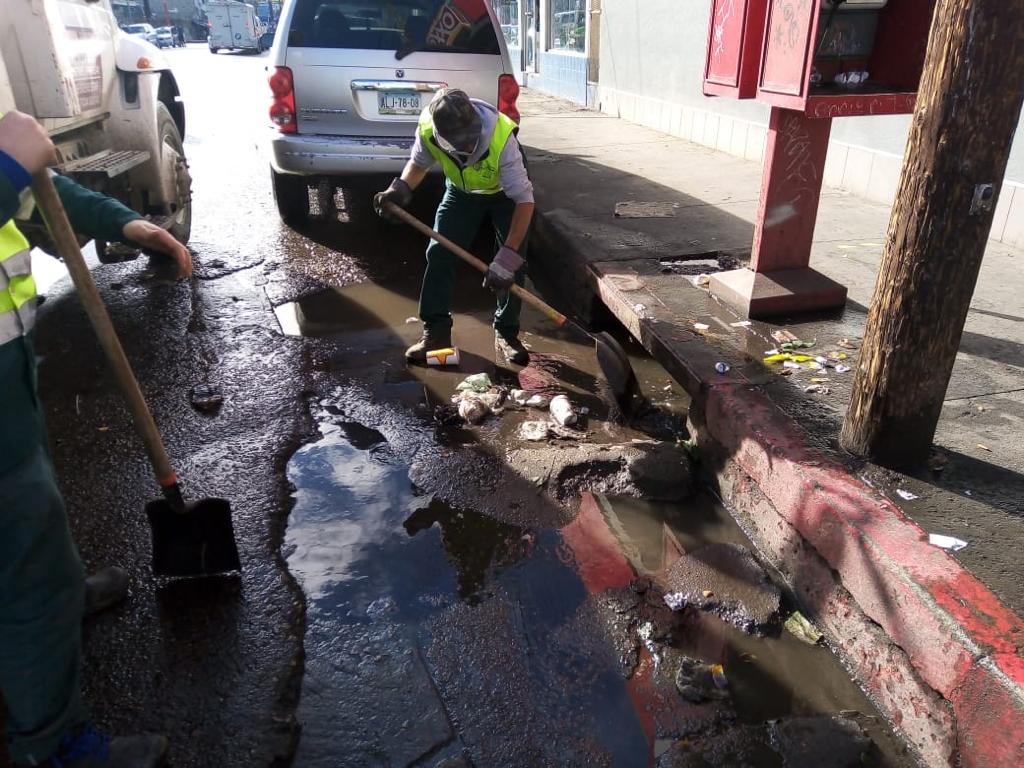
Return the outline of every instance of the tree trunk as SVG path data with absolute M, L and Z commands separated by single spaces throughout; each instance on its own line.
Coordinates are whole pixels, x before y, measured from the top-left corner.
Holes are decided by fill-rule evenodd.
M 906 154 L 853 387 L 853 394 L 840 439 L 845 449 L 892 466 L 909 466 L 925 460 L 933 439 L 982 260 L 1024 95 L 1024 2 L 1018 0 L 939 0 L 935 13 Z

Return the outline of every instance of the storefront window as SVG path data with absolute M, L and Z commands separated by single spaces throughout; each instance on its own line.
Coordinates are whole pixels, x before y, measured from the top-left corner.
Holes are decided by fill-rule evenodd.
M 520 0 L 492 0 L 493 6 L 498 17 L 500 25 L 509 47 L 519 48 L 520 44 Z
M 585 52 L 586 14 L 586 0 L 551 0 L 551 48 L 555 50 L 563 50 L 581 52 Z

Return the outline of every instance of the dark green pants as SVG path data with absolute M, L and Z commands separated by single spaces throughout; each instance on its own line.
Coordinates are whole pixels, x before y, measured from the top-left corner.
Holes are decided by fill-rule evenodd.
M 436 213 L 435 230 L 468 250 L 483 222 L 489 221 L 495 233 L 496 247 L 500 247 L 507 237 L 516 204 L 504 194 L 480 195 L 464 193 L 446 184 L 446 191 Z M 419 310 L 425 329 L 433 333 L 448 333 L 452 326 L 451 309 L 454 287 L 454 271 L 455 255 L 435 241 L 431 241 L 426 251 L 427 264 L 421 290 Z M 498 300 L 494 320 L 495 328 L 504 333 L 513 334 L 518 333 L 521 301 L 510 293 Z M 526 275 L 526 265 L 516 274 L 516 283 L 523 285 Z M 527 241 L 518 250 L 525 261 L 527 255 Z
M 33 445 L 26 458 L 0 471 L 0 689 L 7 711 L 4 733 L 13 762 L 37 764 L 52 756 L 65 732 L 88 719 L 80 694 L 81 623 L 84 606 L 84 572 L 70 532 L 62 498 L 46 446 L 45 430 L 39 428 L 36 434 L 25 434 L 23 439 Z M 5 381 L 29 388 L 33 385 L 17 371 L 0 371 L 8 376 Z

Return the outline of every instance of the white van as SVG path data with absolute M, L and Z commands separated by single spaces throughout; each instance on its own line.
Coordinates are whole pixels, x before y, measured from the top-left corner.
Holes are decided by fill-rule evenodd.
M 209 24 L 209 32 L 208 43 L 210 52 L 215 54 L 220 50 L 242 50 L 260 53 L 264 50 L 261 37 L 266 33 L 266 28 L 251 5 L 233 0 L 215 0 L 206 4 L 205 9 Z

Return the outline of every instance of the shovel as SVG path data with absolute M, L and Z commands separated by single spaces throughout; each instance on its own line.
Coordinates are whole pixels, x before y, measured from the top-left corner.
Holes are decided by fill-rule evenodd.
M 517 284 L 513 284 L 509 290 L 523 301 L 539 310 L 559 327 L 571 328 L 593 340 L 599 368 L 623 410 L 628 412 L 631 398 L 639 389 L 635 374 L 625 352 L 617 341 L 607 332 L 591 332 L 550 306 L 538 297 Z M 388 212 L 423 234 L 435 240 L 468 264 L 486 275 L 489 266 L 466 250 L 432 229 L 407 211 L 388 201 L 385 205 Z
M 241 570 L 233 528 L 229 503 L 224 499 L 208 498 L 186 505 L 177 479 L 154 421 L 86 264 L 59 197 L 47 170 L 33 176 L 33 193 L 59 254 L 64 261 L 84 307 L 121 389 L 138 432 L 144 443 L 164 498 L 147 503 L 146 512 L 151 526 L 153 554 L 152 570 L 156 576 L 178 577 L 211 575 Z

